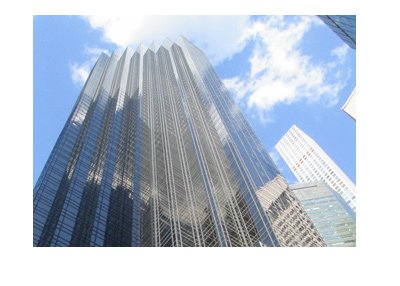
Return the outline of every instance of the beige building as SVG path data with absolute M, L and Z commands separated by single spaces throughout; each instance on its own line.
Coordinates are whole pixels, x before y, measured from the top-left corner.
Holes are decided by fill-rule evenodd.
M 286 181 L 282 176 L 279 175 L 257 191 L 257 196 L 261 203 L 271 222 L 275 234 L 281 246 L 295 247 L 326 246 L 326 245 L 310 218 L 290 189 Z

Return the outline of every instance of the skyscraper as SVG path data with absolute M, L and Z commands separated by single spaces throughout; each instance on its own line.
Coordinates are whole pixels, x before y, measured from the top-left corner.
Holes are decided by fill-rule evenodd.
M 289 187 L 286 181 L 282 176 L 278 175 L 272 180 L 257 191 L 257 195 L 262 205 L 266 211 L 279 240 L 281 246 L 325 246 L 327 245 L 320 240 L 320 235 L 311 220 L 307 213 L 300 203 L 297 198 Z
M 148 50 L 141 46 L 135 51 L 128 47 L 122 54 L 115 52 L 110 56 L 102 54 L 92 70 L 75 106 L 63 129 L 34 189 L 34 245 L 43 246 L 280 246 L 285 239 L 285 234 L 275 230 L 267 210 L 257 198 L 257 191 L 279 175 L 279 171 L 264 149 L 203 53 L 181 36 L 175 43 L 167 39 L 161 46 L 152 44 Z M 295 202 L 282 196 L 277 200 L 280 207 L 273 207 L 278 215 Z M 297 245 L 324 245 L 322 240 L 315 232 L 310 232 L 307 243 Z M 315 229 L 308 217 L 300 216 L 311 229 Z M 289 224 L 292 233 L 297 233 L 298 226 Z M 281 193 L 289 192 L 286 187 Z
M 298 199 L 317 229 L 319 234 L 320 234 L 328 246 L 356 246 L 356 227 L 355 214 L 344 201 L 342 197 L 322 182 L 314 182 L 310 183 L 306 183 L 293 185 L 289 187 Z
M 354 120 L 356 120 L 356 89 L 354 89 L 351 94 L 348 98 L 344 105 L 343 105 L 341 109 L 345 112 Z
M 355 185 L 334 162 L 320 147 L 316 142 L 296 126 L 294 124 L 283 137 L 279 141 L 276 145 L 277 150 L 296 177 L 300 183 L 308 183 L 318 181 L 322 181 L 324 182 L 341 196 L 354 212 L 356 212 L 356 202 Z
M 356 49 L 356 15 L 326 15 L 322 16 L 317 16 L 351 48 Z M 356 109 L 356 95 L 355 88 L 342 108 L 349 116 L 356 120 L 356 115 L 355 117 Z
M 349 46 L 354 49 L 356 49 L 356 15 L 324 15 L 318 17 L 334 32 Z

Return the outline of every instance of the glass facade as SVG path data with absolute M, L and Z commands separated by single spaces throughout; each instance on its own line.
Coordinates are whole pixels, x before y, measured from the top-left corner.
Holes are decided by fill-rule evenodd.
M 277 236 L 281 246 L 287 246 L 291 247 L 296 246 L 326 246 L 326 245 L 315 228 L 307 213 L 303 208 L 296 197 L 290 189 L 287 183 L 283 177 L 279 175 L 259 189 L 257 192 L 258 197 L 268 216 L 271 219 L 272 225 Z
M 152 45 L 148 50 L 141 46 L 135 51 L 128 47 L 122 54 L 115 52 L 110 56 L 102 54 L 93 68 L 44 168 L 34 189 L 33 214 L 33 245 L 39 246 L 281 246 L 282 234 L 277 232 L 271 217 L 258 198 L 257 192 L 280 173 L 230 96 L 206 57 L 200 50 L 181 36 L 176 42 L 167 40 L 160 46 Z M 301 218 L 308 224 L 308 218 Z
M 346 246 L 356 246 L 356 227 L 355 214 L 348 206 L 343 199 L 323 182 L 313 182 L 315 183 L 310 183 L 291 185 L 290 188 L 298 199 L 316 227 L 319 233 L 329 247 Z
M 334 32 L 349 46 L 354 49 L 356 49 L 356 15 L 326 15 L 322 16 L 318 16 L 325 24 L 329 26 L 330 29 Z

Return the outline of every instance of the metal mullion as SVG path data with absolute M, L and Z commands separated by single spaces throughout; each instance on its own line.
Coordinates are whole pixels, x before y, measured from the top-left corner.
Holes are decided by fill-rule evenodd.
M 189 216 L 193 224 L 194 221 L 194 228 L 192 225 L 192 234 L 195 242 L 196 241 L 194 232 L 198 233 L 197 234 L 197 239 L 200 243 L 198 228 L 194 212 L 195 208 L 192 195 L 190 194 L 191 190 L 193 191 L 190 181 L 190 177 L 187 173 L 188 171 L 186 167 L 187 162 L 185 150 L 183 146 L 182 139 L 182 133 L 180 127 L 178 123 L 178 118 L 175 103 L 176 105 L 176 100 L 174 96 L 172 96 L 172 100 L 170 97 L 170 103 L 172 110 L 172 114 L 176 130 L 176 134 L 180 158 L 181 158 L 180 163 L 183 176 L 182 180 L 184 184 L 184 188 L 188 199 L 192 209 L 191 212 L 189 209 L 190 216 Z M 167 81 L 170 93 L 174 94 L 174 90 L 172 90 L 171 82 Z M 167 65 L 168 73 L 166 74 L 170 75 L 171 73 L 170 67 Z M 171 56 L 169 52 L 168 54 L 171 61 Z M 172 81 L 172 77 L 168 79 Z
M 175 205 L 173 195 L 174 189 L 174 179 L 172 167 L 172 160 L 170 152 L 168 131 L 166 125 L 167 124 L 165 112 L 165 108 L 164 101 L 165 93 L 160 91 L 157 91 L 160 103 L 160 119 L 162 131 L 164 146 L 165 153 L 164 158 L 164 164 L 166 167 L 167 178 L 168 178 L 166 183 L 168 196 L 170 200 L 170 210 L 172 217 L 172 221 L 174 226 L 176 239 L 176 243 L 181 242 L 181 236 L 179 239 L 180 233 L 179 217 L 175 219 Z M 162 61 L 158 57 L 159 50 L 157 54 L 156 68 L 158 68 L 158 72 L 163 79 L 159 85 L 164 91 L 165 87 L 165 79 L 161 72 L 162 66 Z M 161 59 L 162 59 L 162 55 L 160 54 Z
M 210 193 L 206 193 L 211 196 L 212 200 L 216 205 L 217 207 L 215 211 L 213 208 L 211 208 L 212 212 L 216 211 L 219 213 L 220 208 L 218 200 L 215 197 L 213 190 L 215 190 L 214 184 L 208 167 L 207 161 L 204 156 L 205 156 L 205 151 L 204 153 L 203 147 L 200 140 L 196 139 L 199 140 L 198 146 L 200 153 L 199 153 L 202 158 L 202 160 L 206 173 L 207 180 L 211 187 Z M 188 91 L 187 96 L 190 97 L 194 98 L 193 100 L 195 104 L 196 104 L 195 97 L 195 90 L 192 85 L 193 84 L 189 81 L 190 77 L 185 65 L 184 59 L 184 55 L 182 54 L 183 56 L 181 62 L 182 60 L 182 70 L 183 74 L 186 79 L 187 91 Z M 200 119 L 202 119 L 201 114 L 201 112 L 198 106 L 196 105 L 196 110 Z M 225 227 L 222 223 L 222 218 L 218 213 L 218 219 L 220 222 L 220 227 Z M 224 240 L 226 240 L 227 238 L 224 233 L 221 233 Z M 199 133 L 198 132 L 196 128 L 195 129 L 195 134 Z M 202 121 L 202 123 L 204 129 L 204 124 Z M 199 135 L 195 135 L 196 138 Z M 229 241 L 229 236 L 228 238 Z

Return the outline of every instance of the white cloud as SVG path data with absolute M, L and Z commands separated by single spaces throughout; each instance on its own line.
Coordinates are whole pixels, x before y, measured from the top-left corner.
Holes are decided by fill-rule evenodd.
M 247 75 L 241 79 L 237 78 L 225 79 L 228 88 L 236 94 L 236 99 L 245 100 L 248 107 L 255 110 L 259 115 L 261 121 L 268 122 L 263 119 L 271 117 L 265 114 L 277 104 L 291 104 L 298 101 L 305 101 L 309 103 L 321 102 L 329 106 L 336 104 L 338 100 L 338 94 L 347 79 L 340 76 L 336 77 L 334 81 L 330 80 L 330 71 L 338 66 L 331 63 L 314 63 L 311 57 L 303 53 L 300 47 L 304 36 L 314 25 L 319 25 L 320 21 L 315 17 L 299 17 L 292 21 L 288 21 L 283 16 L 260 19 L 250 24 L 243 32 L 241 41 L 254 41 L 254 47 L 250 59 L 250 69 Z M 342 46 L 335 49 L 330 53 L 336 56 L 339 62 L 343 63 L 347 54 L 347 48 Z
M 224 84 L 227 89 L 231 90 L 235 90 L 235 99 L 238 101 L 242 99 L 245 95 L 246 91 L 245 85 L 243 81 L 241 81 L 239 77 L 232 77 L 234 78 L 224 79 L 223 82 Z
M 95 59 L 99 57 L 101 53 L 106 53 L 104 54 L 110 55 L 110 52 L 106 49 L 104 49 L 96 47 L 90 47 L 86 45 L 85 44 L 84 51 L 86 54 L 91 56 L 91 61 L 94 57 Z
M 90 72 L 101 53 L 104 53 L 108 55 L 111 53 L 107 50 L 96 47 L 90 47 L 85 45 L 84 49 L 84 53 L 88 56 L 88 59 L 82 63 L 72 62 L 74 63 L 70 64 L 71 78 L 74 84 L 79 87 L 83 86 L 83 85 L 87 79 Z
M 83 86 L 88 76 L 90 71 L 90 67 L 86 62 L 82 64 L 79 64 L 75 62 L 74 63 L 70 65 L 71 77 L 74 84 L 78 86 Z
M 243 49 L 245 43 L 243 42 L 242 33 L 248 25 L 249 16 L 120 16 L 116 17 L 104 16 L 86 16 L 85 18 L 93 28 L 101 30 L 103 34 L 103 40 L 110 42 L 122 47 L 131 46 L 135 47 L 141 43 L 147 46 L 154 40 L 162 43 L 166 37 L 174 40 L 181 35 L 185 36 L 206 53 L 213 64 L 217 64 L 232 56 Z
M 180 35 L 185 36 L 206 53 L 210 60 L 214 65 L 232 57 L 244 49 L 249 43 L 254 45 L 249 61 L 251 67 L 244 77 L 234 77 L 222 80 L 227 88 L 232 91 L 239 105 L 246 106 L 255 112 L 263 123 L 274 121 L 268 112 L 277 104 L 291 104 L 298 101 L 304 101 L 309 103 L 322 102 L 328 106 L 336 104 L 338 100 L 338 94 L 344 84 L 343 73 L 338 72 L 338 63 L 343 63 L 347 54 L 347 46 L 341 46 L 334 49 L 330 53 L 338 60 L 328 63 L 314 63 L 310 57 L 301 51 L 301 43 L 305 34 L 310 30 L 313 25 L 320 25 L 321 21 L 316 17 L 297 17 L 293 22 L 282 16 L 259 18 L 255 21 L 246 16 L 138 16 L 132 17 L 86 16 L 85 18 L 93 28 L 102 31 L 103 40 L 123 48 L 127 46 L 137 47 L 141 42 L 148 47 L 153 40 L 161 43 L 167 38 L 174 40 Z M 104 51 L 96 47 L 85 47 L 85 52 L 91 58 L 82 64 L 72 63 L 71 68 L 73 81 L 78 84 L 83 83 L 99 54 Z M 337 76 L 332 76 L 334 80 L 328 80 L 328 72 Z
M 337 57 L 339 63 L 343 64 L 345 62 L 346 58 L 349 48 L 350 47 L 346 44 L 344 44 L 336 48 L 331 51 L 331 55 Z

